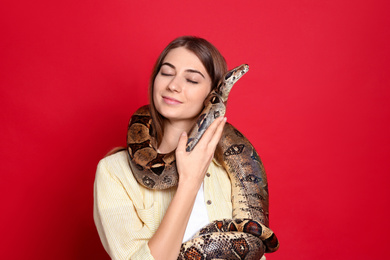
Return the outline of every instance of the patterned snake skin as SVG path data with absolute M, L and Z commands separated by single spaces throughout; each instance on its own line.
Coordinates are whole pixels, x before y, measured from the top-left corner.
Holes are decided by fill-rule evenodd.
M 279 243 L 274 233 L 269 227 L 269 220 L 268 189 L 267 178 L 261 160 L 251 143 L 235 128 L 230 124 L 226 123 L 222 137 L 217 147 L 216 158 L 222 165 L 228 173 L 232 184 L 232 193 L 233 219 L 225 219 L 213 222 L 204 227 L 190 240 L 182 244 L 178 259 L 220 259 L 257 260 L 261 258 L 265 252 L 275 252 L 279 247 Z M 159 154 L 153 146 L 155 140 L 151 137 L 152 127 L 148 106 L 142 106 L 131 118 L 128 129 L 127 143 L 130 166 L 137 181 L 142 185 L 151 189 L 166 189 L 177 185 L 178 181 L 174 152 L 167 154 Z M 211 92 L 205 101 L 205 107 L 189 135 L 187 146 L 187 151 L 191 151 L 200 139 L 207 128 L 215 118 L 225 115 L 226 109 L 225 105 L 232 86 L 249 70 L 248 65 L 241 65 L 227 73 L 216 90 Z

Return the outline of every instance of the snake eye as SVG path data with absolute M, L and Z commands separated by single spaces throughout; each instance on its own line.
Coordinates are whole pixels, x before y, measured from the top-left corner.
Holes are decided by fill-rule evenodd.
M 226 80 L 234 73 L 232 71 L 228 72 L 229 73 L 225 76 L 225 80 Z

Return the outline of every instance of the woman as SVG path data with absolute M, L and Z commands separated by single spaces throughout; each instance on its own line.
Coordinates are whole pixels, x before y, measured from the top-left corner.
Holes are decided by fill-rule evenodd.
M 229 178 L 223 168 L 213 159 L 216 147 L 221 137 L 226 118 L 220 117 L 211 124 L 199 142 L 191 152 L 185 152 L 187 136 L 204 106 L 203 102 L 210 92 L 218 83 L 227 70 L 226 62 L 217 49 L 204 39 L 188 36 L 177 38 L 166 47 L 157 61 L 152 74 L 149 89 L 150 106 L 157 151 L 164 154 L 175 150 L 176 162 L 179 179 L 177 187 L 161 190 L 150 190 L 138 184 L 133 175 L 129 166 L 126 151 L 120 151 L 101 160 L 97 169 L 95 187 L 94 219 L 102 242 L 109 255 L 114 259 L 177 259 L 182 242 L 186 241 L 198 230 L 206 224 L 217 219 L 232 218 L 231 190 Z

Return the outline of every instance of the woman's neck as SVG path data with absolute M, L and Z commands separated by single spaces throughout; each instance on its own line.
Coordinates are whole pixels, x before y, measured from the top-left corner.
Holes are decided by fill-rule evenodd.
M 176 149 L 181 135 L 184 131 L 188 134 L 195 122 L 195 119 L 187 120 L 174 121 L 165 119 L 164 124 L 164 135 L 161 142 L 160 146 L 158 148 L 159 153 L 168 153 Z

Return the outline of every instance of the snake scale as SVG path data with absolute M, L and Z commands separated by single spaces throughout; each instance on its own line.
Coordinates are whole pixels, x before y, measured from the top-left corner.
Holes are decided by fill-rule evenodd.
M 251 143 L 234 127 L 226 122 L 222 138 L 218 144 L 215 156 L 227 172 L 231 181 L 232 189 L 232 204 L 233 208 L 232 219 L 224 219 L 215 221 L 205 226 L 190 240 L 182 244 L 178 259 L 223 259 L 254 260 L 260 259 L 265 252 L 275 252 L 279 246 L 278 240 L 273 232 L 269 227 L 269 220 L 268 189 L 267 178 L 261 160 Z M 177 185 L 179 177 L 176 168 L 174 151 L 168 154 L 159 154 L 153 145 L 155 141 L 151 135 L 152 131 L 152 121 L 148 106 L 143 106 L 134 113 L 129 122 L 127 140 L 127 148 L 130 167 L 135 177 L 140 184 L 150 189 L 166 189 Z M 227 98 L 233 85 L 249 70 L 248 65 L 244 64 L 226 73 L 216 89 L 211 92 L 204 102 L 205 106 L 189 135 L 186 150 L 191 151 L 200 139 L 207 128 L 217 117 L 225 115 Z

